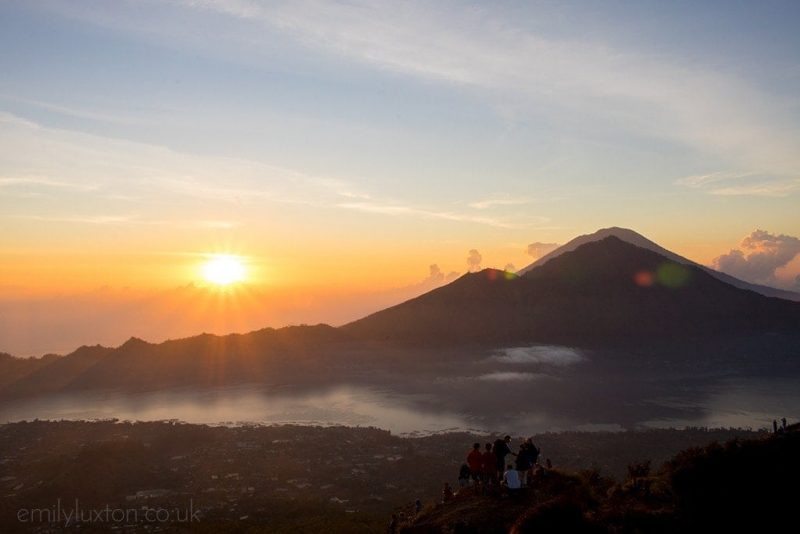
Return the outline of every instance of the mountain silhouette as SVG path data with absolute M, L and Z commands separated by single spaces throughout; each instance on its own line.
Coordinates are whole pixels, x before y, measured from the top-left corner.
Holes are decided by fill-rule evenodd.
M 576 249 L 585 244 L 601 240 L 607 237 L 615 237 L 626 242 L 659 254 L 676 263 L 693 266 L 703 270 L 715 278 L 739 288 L 754 291 L 766 296 L 782 298 L 789 300 L 800 301 L 800 293 L 758 284 L 749 283 L 722 272 L 697 263 L 672 252 L 632 230 L 618 227 L 601 229 L 591 234 L 578 236 L 559 248 L 543 256 L 517 272 L 521 276 L 532 270 L 565 253 Z
M 741 289 L 720 280 L 698 266 L 677 262 L 663 255 L 611 236 L 597 241 L 591 241 L 565 252 L 518 276 L 491 269 L 466 275 L 448 285 L 346 325 L 341 329 L 355 338 L 414 344 L 491 343 L 497 344 L 550 343 L 593 346 L 620 343 L 654 342 L 662 339 L 689 339 L 757 332 L 788 331 L 800 327 L 800 304 Z
M 0 389 L 0 396 L 27 396 L 50 392 L 98 389 L 156 390 L 171 387 L 192 386 L 211 387 L 250 382 L 285 381 L 300 376 L 324 376 L 322 361 L 343 336 L 338 330 L 327 325 L 285 327 L 280 329 L 267 328 L 245 334 L 233 334 L 222 336 L 207 334 L 155 344 L 132 337 L 119 347 L 85 346 L 63 357 L 56 358 L 47 365 L 36 367 Z
M 59 356 L 51 354 L 43 356 L 42 358 L 18 358 L 6 353 L 0 353 L 0 388 L 19 380 L 31 373 L 37 370 L 45 367 L 61 359 Z

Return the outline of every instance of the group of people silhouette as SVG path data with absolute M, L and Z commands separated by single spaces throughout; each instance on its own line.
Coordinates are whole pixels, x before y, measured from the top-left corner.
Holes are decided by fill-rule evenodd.
M 781 419 L 781 424 L 779 427 L 778 422 L 778 421 L 774 419 L 773 422 L 773 432 L 776 434 L 785 434 L 787 431 L 787 421 L 785 417 Z
M 500 490 L 511 493 L 532 485 L 534 480 L 542 476 L 552 465 L 548 458 L 543 466 L 538 462 L 542 452 L 533 442 L 531 438 L 527 438 L 521 443 L 517 452 L 513 452 L 511 448 L 511 437 L 507 434 L 504 438 L 496 440 L 492 443 L 486 443 L 481 451 L 481 443 L 474 443 L 459 471 L 458 484 L 461 489 L 473 486 L 483 491 Z M 453 498 L 456 494 L 449 483 L 445 483 L 442 492 L 442 501 L 446 502 Z M 509 455 L 515 457 L 512 463 L 505 463 Z

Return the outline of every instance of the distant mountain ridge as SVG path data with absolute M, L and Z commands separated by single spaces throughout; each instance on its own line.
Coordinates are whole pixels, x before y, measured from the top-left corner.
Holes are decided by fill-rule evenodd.
M 285 327 L 280 329 L 267 328 L 245 334 L 232 334 L 221 336 L 206 334 L 154 344 L 133 337 L 118 347 L 84 346 L 65 356 L 54 358 L 45 365 L 37 365 L 37 359 L 15 360 L 28 363 L 28 372 L 20 373 L 17 379 L 0 386 L 0 396 L 26 396 L 59 391 L 76 391 L 101 388 L 107 389 L 154 390 L 162 388 L 192 386 L 210 387 L 271 380 L 281 381 L 289 377 L 322 370 L 315 359 L 342 341 L 342 335 L 337 329 L 327 325 Z M 0 359 L 0 372 L 4 371 L 4 361 Z
M 530 271 L 567 252 L 574 250 L 583 245 L 610 237 L 615 237 L 621 240 L 655 252 L 677 263 L 698 267 L 718 279 L 741 289 L 751 290 L 766 296 L 781 298 L 800 302 L 800 293 L 747 282 L 734 277 L 728 274 L 697 263 L 672 252 L 632 230 L 618 227 L 609 227 L 593 233 L 579 236 L 553 251 L 543 256 L 517 272 L 518 275 L 523 275 Z

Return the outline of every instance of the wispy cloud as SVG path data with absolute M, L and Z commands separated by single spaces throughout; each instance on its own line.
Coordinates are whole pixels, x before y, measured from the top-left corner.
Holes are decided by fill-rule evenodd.
M 84 18 L 94 23 L 174 41 L 212 53 L 205 45 L 205 35 L 192 35 L 193 25 L 175 22 L 187 17 L 212 17 L 221 29 L 220 44 L 229 62 L 258 57 L 273 50 L 277 41 L 322 54 L 325 60 L 347 61 L 411 79 L 441 84 L 459 92 L 465 91 L 511 120 L 543 117 L 588 135 L 605 136 L 610 131 L 645 139 L 679 144 L 732 168 L 750 170 L 778 181 L 794 176 L 800 164 L 800 128 L 787 118 L 797 106 L 792 98 L 769 92 L 756 77 L 745 77 L 740 71 L 711 68 L 696 58 L 648 52 L 591 38 L 577 27 L 573 33 L 543 32 L 496 7 L 452 2 L 332 2 L 317 0 L 258 2 L 246 0 L 174 0 L 144 14 L 127 4 L 123 7 L 98 5 L 57 8 L 64 16 Z M 793 187 L 722 187 L 716 194 L 787 195 Z M 530 6 L 540 23 L 562 15 L 542 6 Z M 492 205 L 477 201 L 474 209 L 488 209 Z
M 89 191 L 98 189 L 97 185 L 75 183 L 73 182 L 61 181 L 45 177 L 33 176 L 23 176 L 19 177 L 0 177 L 0 187 L 36 186 L 41 186 L 65 189 L 73 189 L 83 191 Z
M 676 185 L 682 186 L 703 191 L 709 194 L 723 196 L 752 196 L 783 197 L 788 196 L 800 191 L 800 178 L 770 176 L 754 172 L 719 172 L 684 177 L 675 181 Z
M 14 218 L 36 221 L 80 224 L 97 225 L 153 226 L 161 226 L 181 228 L 214 229 L 232 229 L 242 226 L 241 222 L 232 220 L 194 219 L 149 219 L 136 215 L 126 214 L 114 215 L 89 215 L 15 215 Z
M 688 176 L 680 178 L 675 181 L 675 184 L 692 188 L 702 188 L 711 184 L 750 177 L 755 174 L 751 172 L 744 173 L 740 172 L 727 172 L 719 171 L 712 173 Z
M 51 187 L 101 193 L 105 199 L 119 198 L 132 199 L 152 196 L 154 192 L 166 192 L 184 198 L 195 198 L 235 204 L 266 201 L 305 205 L 334 204 L 342 198 L 369 198 L 347 180 L 311 174 L 298 170 L 247 159 L 183 153 L 162 146 L 110 138 L 68 130 L 47 127 L 8 113 L 0 113 L 0 134 L 8 175 L 0 177 L 0 187 Z M 48 158 L 39 157 L 42 152 L 49 154 Z M 29 174 L 31 169 L 35 169 L 37 174 Z
M 200 220 L 196 221 L 187 221 L 183 223 L 189 226 L 210 229 L 234 229 L 242 226 L 242 223 L 238 221 L 226 220 Z
M 711 190 L 712 194 L 723 196 L 754 196 L 777 197 L 785 197 L 800 192 L 800 178 L 791 180 L 774 180 L 756 184 L 722 187 Z
M 59 114 L 77 118 L 87 119 L 94 121 L 130 125 L 153 125 L 156 123 L 144 119 L 140 116 L 136 115 L 124 115 L 100 112 L 95 110 L 63 105 L 45 101 L 0 93 L 0 100 L 4 100 L 10 102 L 24 104 Z
M 142 221 L 137 221 L 134 217 L 126 215 L 96 215 L 74 216 L 53 216 L 31 215 L 19 215 L 15 218 L 48 222 L 71 223 L 98 225 L 142 224 Z
M 472 223 L 499 228 L 512 229 L 528 228 L 535 224 L 542 224 L 548 222 L 548 218 L 542 217 L 512 218 L 497 218 L 485 216 L 478 216 L 467 213 L 452 211 L 442 211 L 398 204 L 382 203 L 374 201 L 368 202 L 343 202 L 336 205 L 341 208 L 391 216 L 405 215 L 428 219 L 435 219 L 451 221 Z
M 469 203 L 468 206 L 475 209 L 484 210 L 499 207 L 503 207 L 529 204 L 531 200 L 524 197 L 513 197 L 509 195 L 497 195 Z
M 35 122 L 4 111 L 0 110 L 0 124 L 8 126 L 24 127 L 30 129 L 37 129 L 41 126 Z
M 45 147 L 52 156 L 41 176 L 12 176 L 0 179 L 0 187 L 25 184 L 69 188 L 84 191 L 102 190 L 103 199 L 117 194 L 125 199 L 150 197 L 157 192 L 171 194 L 182 200 L 195 199 L 237 205 L 255 205 L 261 202 L 339 209 L 391 216 L 399 216 L 469 223 L 505 229 L 525 229 L 548 223 L 549 218 L 532 215 L 514 215 L 492 216 L 433 206 L 420 206 L 377 199 L 371 194 L 360 189 L 353 181 L 337 177 L 318 175 L 251 160 L 180 153 L 164 147 L 110 139 L 46 127 L 21 121 L 12 121 L 22 135 L 10 136 L 24 161 L 20 168 L 40 166 L 35 156 L 35 147 Z M 81 222 L 91 224 L 157 224 L 142 218 L 91 215 L 85 216 L 50 219 L 54 222 Z M 58 180 L 51 178 L 61 168 L 71 169 L 72 175 Z M 506 205 L 517 200 L 498 197 L 487 201 Z M 94 176 L 98 183 L 90 185 L 83 183 L 87 176 Z

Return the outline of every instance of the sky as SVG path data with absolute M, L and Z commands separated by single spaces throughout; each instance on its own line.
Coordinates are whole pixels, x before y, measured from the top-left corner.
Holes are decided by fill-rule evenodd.
M 520 269 L 536 258 L 532 244 L 560 243 L 607 226 L 629 227 L 683 256 L 752 281 L 800 289 L 800 43 L 798 2 L 351 2 L 216 0 L 7 0 L 0 2 L 0 336 L 0 350 L 25 355 L 71 350 L 80 344 L 120 343 L 133 334 L 155 341 L 174 336 L 320 321 L 339 324 L 444 283 L 469 269 L 484 267 Z M 239 256 L 248 273 L 238 292 L 207 287 L 201 266 L 215 253 Z

